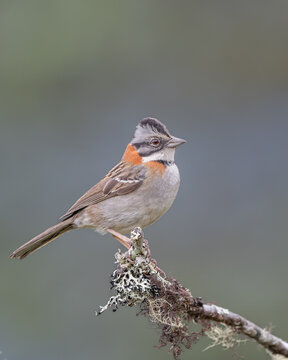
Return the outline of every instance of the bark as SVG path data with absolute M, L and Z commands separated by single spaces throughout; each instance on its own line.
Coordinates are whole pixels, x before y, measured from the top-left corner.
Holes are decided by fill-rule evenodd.
M 135 228 L 131 233 L 130 239 L 119 235 L 119 241 L 130 249 L 123 253 L 119 250 L 115 255 L 117 268 L 113 273 L 111 282 L 112 288 L 116 291 L 116 295 L 111 297 L 106 305 L 100 308 L 98 315 L 110 307 L 114 307 L 114 312 L 120 305 L 129 307 L 136 305 L 140 306 L 140 313 L 149 317 L 152 322 L 157 324 L 161 331 L 159 347 L 168 345 L 173 354 L 175 359 L 179 358 L 184 347 L 189 348 L 203 335 L 207 335 L 214 342 L 208 348 L 221 344 L 225 349 L 230 348 L 243 341 L 243 337 L 252 339 L 262 346 L 273 359 L 288 359 L 288 343 L 272 334 L 267 330 L 262 328 L 245 318 L 229 310 L 213 304 L 203 302 L 201 298 L 192 296 L 189 290 L 182 286 L 178 280 L 166 276 L 165 272 L 158 267 L 156 261 L 152 258 L 148 243 L 144 238 L 142 228 Z M 201 330 L 197 332 L 190 329 L 190 322 L 200 324 Z M 118 237 L 114 231 L 113 236 Z

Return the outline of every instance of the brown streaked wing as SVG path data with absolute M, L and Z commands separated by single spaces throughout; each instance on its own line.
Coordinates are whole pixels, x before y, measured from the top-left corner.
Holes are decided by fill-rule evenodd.
M 70 217 L 79 211 L 85 208 L 90 205 L 94 205 L 104 200 L 112 197 L 124 195 L 129 193 L 139 188 L 145 179 L 146 169 L 143 165 L 131 165 L 121 161 L 121 162 L 114 167 L 104 178 L 90 189 L 81 197 L 74 204 L 60 219 L 64 220 Z

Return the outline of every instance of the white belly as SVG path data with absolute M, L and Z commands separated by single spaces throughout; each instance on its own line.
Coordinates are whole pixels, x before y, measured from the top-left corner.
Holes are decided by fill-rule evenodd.
M 94 227 L 96 230 L 103 233 L 106 229 L 110 228 L 122 233 L 129 233 L 135 226 L 139 226 L 143 228 L 151 224 L 160 218 L 171 206 L 177 194 L 179 188 L 180 180 L 179 172 L 177 166 L 174 164 L 167 167 L 163 175 L 155 181 L 146 181 L 135 191 L 129 194 L 108 199 L 95 205 L 95 212 L 102 214 L 101 226 Z

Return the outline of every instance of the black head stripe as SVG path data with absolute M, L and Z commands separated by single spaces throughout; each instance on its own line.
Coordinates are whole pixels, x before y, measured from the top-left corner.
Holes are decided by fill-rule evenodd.
M 133 142 L 133 145 L 136 149 L 137 150 L 143 145 L 145 144 L 142 142 L 137 142 L 139 143 Z
M 165 138 L 163 138 L 163 134 L 162 136 L 158 136 L 160 142 L 158 146 L 156 147 L 155 147 L 150 144 L 150 140 L 149 136 L 146 142 L 146 140 L 137 142 L 133 141 L 133 145 L 136 149 L 137 150 L 139 155 L 142 156 L 150 156 L 150 155 L 159 151 L 163 149 L 168 140 Z
M 163 124 L 158 120 L 154 118 L 152 118 L 148 117 L 150 118 L 145 118 L 141 120 L 139 124 L 142 128 L 146 127 L 150 127 L 154 132 L 157 132 L 166 136 L 169 137 L 171 136 L 168 130 L 164 124 Z
M 140 156 L 148 156 L 158 151 L 162 150 L 166 143 L 171 139 L 171 135 L 165 125 L 158 120 L 153 118 L 145 118 L 140 121 L 136 128 L 133 139 L 132 139 L 131 143 L 137 150 Z M 150 142 L 156 137 L 159 141 L 159 145 L 157 147 Z
M 145 146 L 140 146 L 138 149 L 138 154 L 142 157 L 146 157 L 152 155 L 154 153 L 158 152 L 159 150 L 160 149 L 155 149 L 148 146 L 147 146 L 143 145 Z

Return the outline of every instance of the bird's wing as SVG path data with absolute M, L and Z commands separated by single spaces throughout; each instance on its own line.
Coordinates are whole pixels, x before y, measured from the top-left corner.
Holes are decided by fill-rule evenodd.
M 102 180 L 95 185 L 76 201 L 75 204 L 59 219 L 64 220 L 74 215 L 74 214 L 90 205 L 94 205 L 104 200 L 115 196 L 124 195 L 129 193 L 135 190 L 141 186 L 146 177 L 146 170 L 145 166 L 141 165 L 135 166 L 123 161 L 122 161 L 114 167 Z

